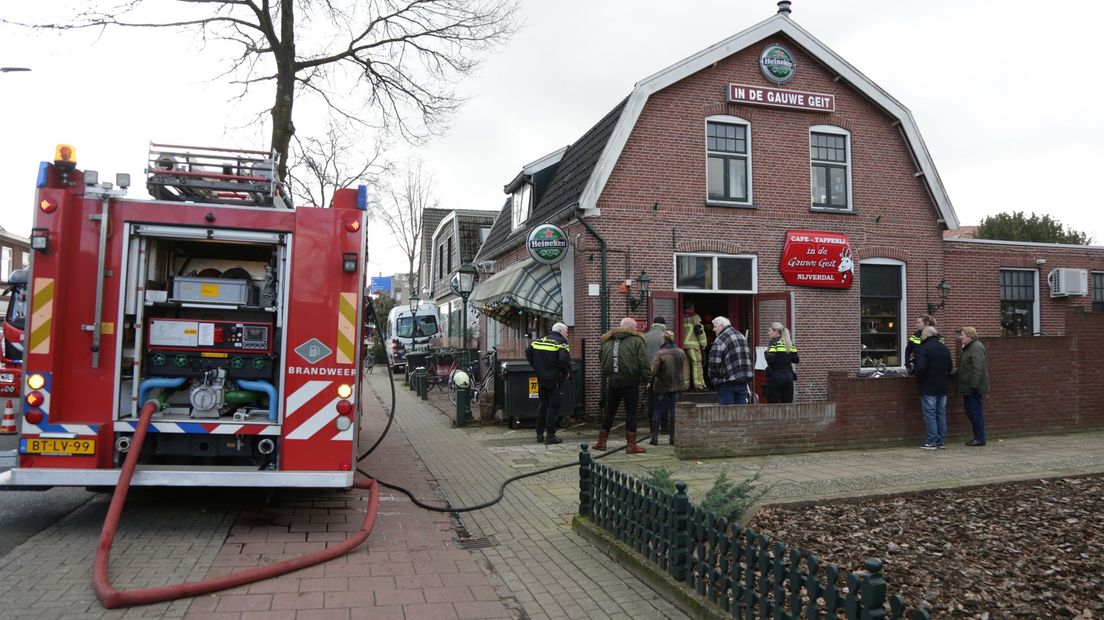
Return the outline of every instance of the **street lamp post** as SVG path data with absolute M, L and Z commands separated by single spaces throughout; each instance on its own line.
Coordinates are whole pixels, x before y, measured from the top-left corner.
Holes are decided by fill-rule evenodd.
M 470 385 L 472 378 L 466 374 L 468 355 L 468 338 L 467 305 L 469 297 L 473 291 L 477 272 L 476 268 L 469 263 L 464 263 L 457 269 L 456 292 L 462 299 L 462 312 L 461 335 L 462 339 L 461 354 L 461 370 L 463 374 L 457 386 L 457 407 L 456 420 L 457 426 L 463 426 L 470 410 Z

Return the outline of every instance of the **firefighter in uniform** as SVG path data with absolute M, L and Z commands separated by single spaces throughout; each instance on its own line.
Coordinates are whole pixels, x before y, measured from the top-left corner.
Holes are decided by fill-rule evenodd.
M 690 388 L 697 390 L 705 389 L 702 359 L 703 354 L 708 345 L 708 341 L 700 316 L 696 313 L 694 304 L 687 302 L 685 306 L 685 315 L 683 321 L 683 331 L 684 335 L 683 348 L 689 362 L 691 382 Z
M 526 358 L 537 377 L 538 385 L 539 406 L 536 422 L 536 430 L 537 442 L 549 445 L 562 443 L 562 439 L 555 435 L 562 401 L 564 385 L 570 376 L 571 368 L 570 352 L 567 339 L 568 331 L 566 324 L 558 322 L 553 327 L 549 335 L 532 342 L 526 350 Z

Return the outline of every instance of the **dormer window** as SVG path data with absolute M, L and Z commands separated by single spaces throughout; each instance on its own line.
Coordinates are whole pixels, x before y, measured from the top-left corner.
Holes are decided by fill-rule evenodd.
M 522 183 L 512 194 L 512 229 L 517 229 L 524 225 L 529 217 L 531 208 L 532 185 L 529 183 Z

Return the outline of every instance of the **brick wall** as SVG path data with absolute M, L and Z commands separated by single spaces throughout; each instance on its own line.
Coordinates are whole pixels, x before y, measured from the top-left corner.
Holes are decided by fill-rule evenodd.
M 676 427 L 676 457 L 687 458 L 917 444 L 924 439 L 924 425 L 913 377 L 862 378 L 834 372 L 827 376 L 828 402 L 784 405 L 730 406 L 680 404 Z M 1063 320 L 1068 333 L 1064 336 L 988 338 L 982 340 L 989 352 L 991 392 L 984 402 L 987 431 L 990 442 L 1008 436 L 1104 428 L 1104 383 L 1100 379 L 1100 351 L 1104 349 L 1104 315 L 1070 311 Z M 969 439 L 972 434 L 953 380 L 948 405 L 948 433 L 953 443 Z

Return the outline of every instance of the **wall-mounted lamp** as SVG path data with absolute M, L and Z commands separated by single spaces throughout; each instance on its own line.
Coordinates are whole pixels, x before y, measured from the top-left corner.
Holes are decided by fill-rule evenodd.
M 630 311 L 634 311 L 647 299 L 650 288 L 650 277 L 646 272 L 642 271 L 636 281 L 639 285 L 639 295 L 634 297 L 630 288 L 626 294 L 627 303 Z
M 937 311 L 945 307 L 947 296 L 951 287 L 949 283 L 945 280 L 941 280 L 936 286 L 940 300 L 938 304 L 928 303 L 927 305 L 928 315 L 933 314 Z

